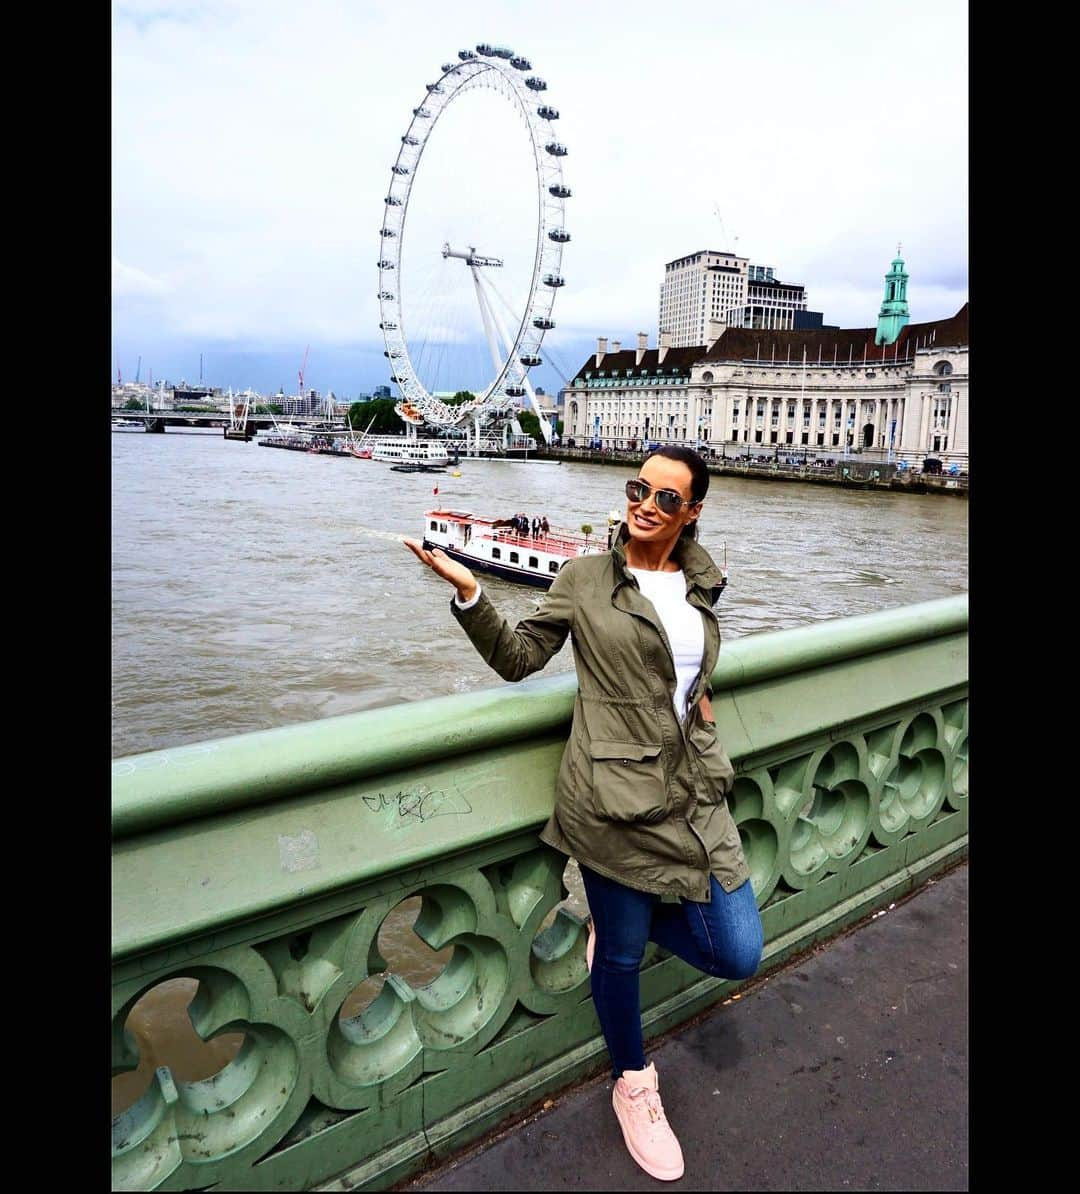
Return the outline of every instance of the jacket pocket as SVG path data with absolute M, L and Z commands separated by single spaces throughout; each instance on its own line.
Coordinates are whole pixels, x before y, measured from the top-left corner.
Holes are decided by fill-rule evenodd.
M 668 813 L 666 785 L 659 744 L 605 740 L 590 740 L 589 751 L 592 762 L 592 791 L 595 810 L 600 819 L 622 822 L 641 822 L 652 823 L 662 820 Z
M 690 727 L 689 740 L 696 753 L 698 763 L 710 790 L 709 794 L 713 802 L 721 802 L 734 785 L 734 770 L 725 750 L 718 739 L 715 727 L 707 723 L 700 722 Z

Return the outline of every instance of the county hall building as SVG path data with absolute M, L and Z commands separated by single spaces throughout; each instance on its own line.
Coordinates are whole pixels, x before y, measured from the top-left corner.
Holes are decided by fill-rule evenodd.
M 669 332 L 661 331 L 659 347 L 648 348 L 646 333 L 638 333 L 637 348 L 625 349 L 602 338 L 564 392 L 564 440 L 571 436 L 579 447 L 598 441 L 600 447 L 636 449 L 644 444 L 680 442 L 726 455 L 752 454 L 828 456 L 846 452 L 917 465 L 929 455 L 968 470 L 968 401 L 969 355 L 968 303 L 950 318 L 917 324 L 909 323 L 904 263 L 898 254 L 885 278 L 885 294 L 876 327 L 852 329 L 816 328 L 734 327 L 707 317 L 705 343 L 676 347 Z

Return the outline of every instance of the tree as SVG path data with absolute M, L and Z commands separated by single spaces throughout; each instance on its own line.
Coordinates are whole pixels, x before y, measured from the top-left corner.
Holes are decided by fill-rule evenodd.
M 128 411 L 141 411 L 145 410 L 145 404 L 136 398 L 132 397 L 127 400 L 122 409 Z
M 582 525 L 580 529 L 585 536 L 587 545 L 589 536 L 593 533 L 594 527 L 590 524 L 587 523 Z
M 445 405 L 450 406 L 456 406 L 466 402 L 470 402 L 475 399 L 475 395 L 470 391 L 459 390 L 452 397 L 443 400 Z
M 538 442 L 542 442 L 542 436 L 538 418 L 535 413 L 527 411 L 522 411 L 518 413 L 518 421 L 522 429 L 525 433 L 534 437 Z
M 372 434 L 397 433 L 403 429 L 404 423 L 394 410 L 395 399 L 373 399 L 363 402 L 351 403 L 347 417 L 348 424 L 355 430 L 364 431 L 371 422 L 370 430 Z

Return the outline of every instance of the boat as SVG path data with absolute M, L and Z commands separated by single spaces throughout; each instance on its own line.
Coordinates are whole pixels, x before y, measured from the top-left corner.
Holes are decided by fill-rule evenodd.
M 446 469 L 445 466 L 410 461 L 397 464 L 391 465 L 391 471 L 413 473 L 445 473 Z
M 606 553 L 609 549 L 609 538 L 615 523 L 610 518 L 605 532 L 595 536 L 550 526 L 547 533 L 534 538 L 516 528 L 512 519 L 491 519 L 478 517 L 469 512 L 441 509 L 426 510 L 423 547 L 428 550 L 438 547 L 452 558 L 474 570 L 489 573 L 514 582 L 547 589 L 568 560 L 586 555 Z
M 374 415 L 366 428 L 359 438 L 354 435 L 350 425 L 348 438 L 345 445 L 346 453 L 357 459 L 366 460 L 372 459 L 373 453 L 373 444 L 369 440 L 370 429 L 375 420 Z
M 118 419 L 114 418 L 111 422 L 112 430 L 125 432 L 134 431 L 141 431 L 145 430 L 145 424 L 143 420 L 127 419 L 122 418 Z
M 406 463 L 437 465 L 448 465 L 451 461 L 445 443 L 437 440 L 415 439 L 402 439 L 397 442 L 385 440 L 376 441 L 373 445 L 371 458 L 376 461 L 388 462 L 397 464 Z

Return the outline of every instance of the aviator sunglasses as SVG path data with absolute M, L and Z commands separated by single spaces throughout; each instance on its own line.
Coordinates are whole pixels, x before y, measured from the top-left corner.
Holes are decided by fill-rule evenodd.
M 650 493 L 654 494 L 655 506 L 666 515 L 676 515 L 684 504 L 690 506 L 697 504 L 694 500 L 684 498 L 674 490 L 666 489 L 654 490 L 648 483 L 637 478 L 626 482 L 625 489 L 626 495 L 629 501 L 635 504 L 645 501 Z

